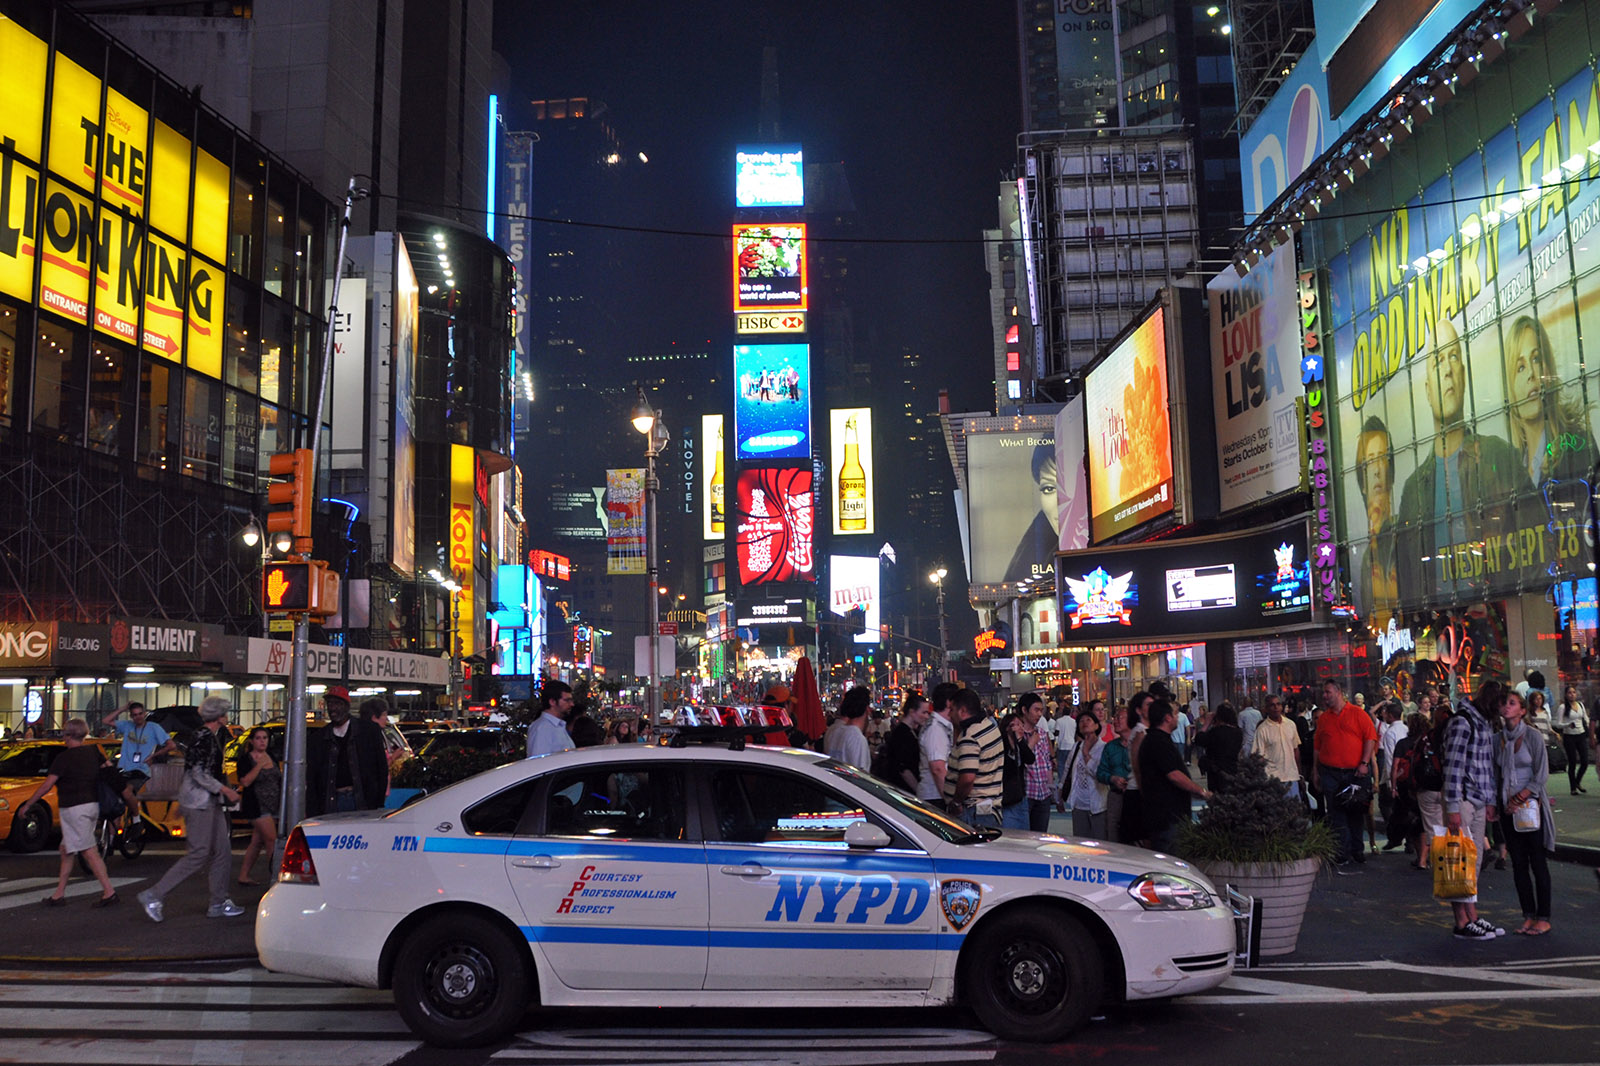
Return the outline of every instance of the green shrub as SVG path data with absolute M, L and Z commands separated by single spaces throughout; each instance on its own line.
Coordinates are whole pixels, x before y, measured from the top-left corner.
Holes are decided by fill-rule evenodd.
M 1181 828 L 1176 849 L 1178 855 L 1195 862 L 1284 863 L 1313 858 L 1331 862 L 1337 851 L 1337 842 L 1332 831 L 1324 822 L 1313 822 L 1299 800 L 1287 796 L 1287 785 L 1267 776 L 1265 760 L 1257 754 L 1241 759 L 1239 771 L 1230 777 L 1227 789 L 1215 793 L 1195 821 Z

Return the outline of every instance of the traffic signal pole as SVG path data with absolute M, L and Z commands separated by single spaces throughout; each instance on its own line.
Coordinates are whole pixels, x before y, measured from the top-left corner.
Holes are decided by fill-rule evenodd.
M 288 719 L 286 723 L 283 816 L 274 855 L 275 862 L 281 864 L 283 848 L 289 833 L 305 816 L 306 762 L 307 663 L 309 646 L 309 612 L 299 612 L 295 617 L 290 667 Z M 320 450 L 322 413 L 325 406 L 335 342 L 335 327 L 347 240 L 354 202 L 366 196 L 366 190 L 358 190 L 355 176 L 350 179 L 340 227 L 320 379 L 315 404 L 310 413 L 310 484 L 314 487 Z

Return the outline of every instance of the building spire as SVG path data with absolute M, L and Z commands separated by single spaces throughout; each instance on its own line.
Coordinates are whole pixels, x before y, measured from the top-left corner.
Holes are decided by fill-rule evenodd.
M 776 45 L 764 45 L 761 84 L 761 99 L 759 119 L 758 138 L 767 141 L 781 141 L 779 82 Z

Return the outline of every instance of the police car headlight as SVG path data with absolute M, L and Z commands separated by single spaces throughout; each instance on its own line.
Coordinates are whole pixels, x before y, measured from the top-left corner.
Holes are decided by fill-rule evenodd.
M 1164 873 L 1151 873 L 1138 877 L 1128 889 L 1128 894 L 1146 910 L 1194 910 L 1211 908 L 1214 904 L 1213 896 L 1199 883 L 1176 875 Z

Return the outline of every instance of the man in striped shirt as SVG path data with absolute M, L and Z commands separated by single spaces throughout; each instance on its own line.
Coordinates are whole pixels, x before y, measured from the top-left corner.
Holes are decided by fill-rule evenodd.
M 1000 828 L 1003 785 L 1004 744 L 998 725 L 987 715 L 978 694 L 969 689 L 963 689 L 952 695 L 953 719 L 958 735 L 952 747 L 943 798 L 950 813 L 976 828 L 989 827 Z

